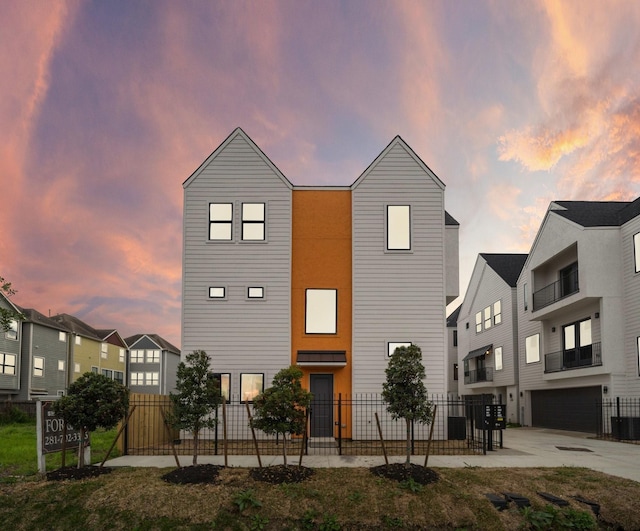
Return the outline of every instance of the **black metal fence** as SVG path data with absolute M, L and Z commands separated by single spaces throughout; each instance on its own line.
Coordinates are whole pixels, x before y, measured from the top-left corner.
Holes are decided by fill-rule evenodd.
M 324 398 L 316 396 L 309 414 L 307 436 L 287 436 L 287 454 L 356 456 L 361 455 L 402 455 L 406 453 L 407 429 L 405 420 L 393 420 L 386 410 L 386 405 L 379 394 L 362 394 L 352 396 L 340 395 Z M 484 429 L 483 413 L 485 404 L 491 403 L 493 399 L 486 396 L 455 398 L 447 396 L 433 396 L 430 400 L 436 406 L 431 443 L 429 449 L 430 455 L 466 455 L 483 453 L 492 448 L 493 441 L 498 441 L 498 434 Z M 166 423 L 171 406 L 167 396 L 135 394 L 131 398 L 129 407 L 135 410 L 125 431 L 123 453 L 131 455 L 171 455 L 174 450 L 180 455 L 191 455 L 193 451 L 193 437 L 189 432 L 172 430 Z M 250 419 L 254 415 L 253 405 L 240 402 L 238 397 L 231 397 L 231 401 L 214 412 L 217 422 L 214 428 L 202 430 L 199 437 L 198 455 L 255 455 L 258 450 L 261 455 L 281 455 L 283 441 L 278 437 L 251 428 Z M 411 452 L 415 455 L 425 455 L 432 426 L 415 422 L 409 425 Z
M 598 436 L 602 438 L 606 438 L 640 444 L 640 397 L 615 397 L 617 398 L 605 399 L 598 402 L 597 409 L 600 416 L 598 424 L 599 428 Z
M 28 416 L 34 419 L 36 418 L 37 401 L 18 401 L 9 400 L 0 402 L 0 415 L 9 415 L 12 409 L 18 410 L 24 413 Z

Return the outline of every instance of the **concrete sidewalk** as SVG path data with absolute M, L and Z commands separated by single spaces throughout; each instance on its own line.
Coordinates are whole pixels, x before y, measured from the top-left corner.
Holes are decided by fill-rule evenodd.
M 427 465 L 434 468 L 477 467 L 533 468 L 542 467 L 585 467 L 612 475 L 640 482 L 640 445 L 598 440 L 587 434 L 536 428 L 511 428 L 504 431 L 503 449 L 497 449 L 484 455 L 446 456 L 431 456 Z M 303 466 L 318 468 L 341 467 L 369 467 L 384 464 L 383 456 L 357 456 L 312 455 L 303 457 Z M 125 456 L 108 460 L 106 465 L 112 467 L 176 467 L 174 456 Z M 258 467 L 258 459 L 254 456 L 229 456 L 227 464 L 233 467 Z M 198 463 L 225 465 L 223 456 L 198 456 Z M 282 456 L 262 456 L 262 466 L 282 464 Z M 191 465 L 192 456 L 179 456 L 181 466 Z M 412 461 L 418 464 L 424 464 L 424 456 L 416 456 Z M 298 456 L 292 455 L 288 459 L 291 464 L 298 464 Z M 403 457 L 389 457 L 390 462 L 404 462 Z

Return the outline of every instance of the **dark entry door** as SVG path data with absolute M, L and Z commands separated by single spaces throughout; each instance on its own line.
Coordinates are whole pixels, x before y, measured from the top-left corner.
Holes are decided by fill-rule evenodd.
M 311 437 L 333 437 L 333 375 L 329 374 L 310 374 L 310 390 L 313 395 L 313 399 L 311 404 L 310 431 Z

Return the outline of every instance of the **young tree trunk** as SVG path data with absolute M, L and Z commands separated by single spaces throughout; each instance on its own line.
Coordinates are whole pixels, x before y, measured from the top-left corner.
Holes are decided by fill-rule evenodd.
M 85 429 L 83 426 L 80 430 L 80 440 L 78 452 L 78 463 L 77 468 L 82 468 L 84 465 L 84 449 Z
M 406 425 L 406 458 L 405 465 L 408 466 L 410 465 L 411 447 L 411 423 L 409 419 L 405 419 Z
M 192 463 L 194 466 L 197 465 L 198 448 L 199 436 L 199 431 L 194 431 L 194 448 L 193 459 Z
M 283 434 L 283 450 L 284 466 L 287 467 L 287 454 L 286 445 L 287 443 L 286 438 L 286 434 Z

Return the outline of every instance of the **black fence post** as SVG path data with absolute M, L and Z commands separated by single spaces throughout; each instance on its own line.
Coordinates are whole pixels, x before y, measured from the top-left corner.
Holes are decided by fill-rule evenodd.
M 218 435 L 219 413 L 219 406 L 217 406 L 215 412 L 215 417 L 214 438 L 214 455 L 218 455 Z
M 342 456 L 342 395 L 343 394 L 339 393 L 338 398 L 338 450 L 339 450 L 338 454 Z

